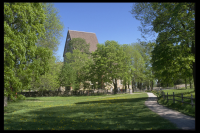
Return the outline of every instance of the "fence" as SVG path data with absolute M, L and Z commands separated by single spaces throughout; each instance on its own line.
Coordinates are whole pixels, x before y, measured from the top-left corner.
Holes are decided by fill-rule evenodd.
M 192 97 L 192 95 L 191 93 L 191 97 L 183 97 L 183 93 L 182 92 L 181 96 L 174 95 L 174 93 L 173 91 L 173 95 L 168 95 L 168 93 L 167 91 L 167 95 L 165 95 L 165 94 L 163 91 L 162 97 L 163 95 L 163 99 L 165 99 L 165 96 L 167 97 L 167 103 L 168 101 L 169 100 L 173 100 L 173 103 L 175 103 L 175 101 L 177 101 L 183 103 L 191 104 L 192 108 L 194 104 L 195 105 L 193 102 L 194 99 L 196 99 Z M 184 98 L 189 99 L 191 99 L 191 103 L 185 102 L 183 100 Z M 182 101 L 176 100 L 175 99 L 175 97 L 181 97 L 182 99 Z M 169 99 L 168 100 L 168 96 L 174 96 L 173 97 L 173 99 Z

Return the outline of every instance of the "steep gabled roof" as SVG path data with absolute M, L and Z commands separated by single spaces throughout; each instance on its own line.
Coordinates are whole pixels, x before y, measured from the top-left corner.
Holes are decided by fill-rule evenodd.
M 96 50 L 97 49 L 97 45 L 98 41 L 95 33 L 88 32 L 84 32 L 80 31 L 69 30 L 69 34 L 71 39 L 76 38 L 82 38 L 86 40 L 86 43 L 90 43 L 90 46 L 89 51 L 91 52 Z

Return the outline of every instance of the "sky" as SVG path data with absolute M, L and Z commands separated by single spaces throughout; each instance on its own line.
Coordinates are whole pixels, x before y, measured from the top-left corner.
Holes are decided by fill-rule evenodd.
M 141 26 L 140 21 L 135 19 L 130 12 L 132 8 L 133 4 L 134 3 L 53 3 L 55 8 L 59 11 L 58 15 L 60 16 L 60 21 L 64 24 L 63 37 L 59 40 L 60 42 L 56 56 L 59 57 L 59 58 L 62 63 L 64 59 L 63 56 L 64 48 L 67 34 L 68 30 L 72 30 L 88 32 L 92 32 L 96 34 L 98 42 L 101 44 L 108 40 L 112 40 L 116 41 L 120 44 L 129 44 L 138 42 L 137 38 L 138 39 L 142 39 L 141 34 L 142 33 L 138 30 L 138 26 Z

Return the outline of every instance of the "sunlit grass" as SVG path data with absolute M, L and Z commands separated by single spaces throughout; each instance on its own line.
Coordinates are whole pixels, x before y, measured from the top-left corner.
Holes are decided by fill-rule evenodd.
M 171 123 L 150 110 L 149 108 L 144 105 L 145 100 L 148 98 L 146 93 L 132 95 L 134 94 L 125 94 L 97 96 L 70 97 L 30 97 L 23 101 L 12 102 L 8 102 L 8 106 L 4 108 L 4 126 L 4 130 L 145 130 L 168 129 L 176 129 L 176 127 Z

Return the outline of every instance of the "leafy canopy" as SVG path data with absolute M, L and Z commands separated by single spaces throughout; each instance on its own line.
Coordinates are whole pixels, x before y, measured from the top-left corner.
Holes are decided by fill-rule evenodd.
M 51 57 L 52 53 L 49 49 L 40 47 L 38 47 L 35 45 L 38 39 L 39 38 L 44 36 L 45 31 L 44 22 L 46 17 L 44 13 L 43 7 L 41 3 L 4 3 L 4 96 L 10 95 L 12 100 L 16 92 L 20 91 L 22 89 L 26 89 L 30 87 L 30 83 L 33 76 L 37 79 L 39 75 L 44 74 L 48 69 L 48 59 Z

